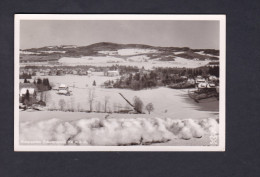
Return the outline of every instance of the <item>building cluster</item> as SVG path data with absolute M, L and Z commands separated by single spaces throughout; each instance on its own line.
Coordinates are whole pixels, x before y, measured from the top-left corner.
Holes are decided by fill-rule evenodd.
M 39 68 L 31 69 L 33 68 L 28 69 L 22 68 L 24 69 L 20 69 L 20 76 L 26 75 L 37 76 L 60 76 L 69 74 L 72 75 L 89 75 L 96 70 L 93 68 L 86 69 L 76 68 L 56 68 L 38 69 Z

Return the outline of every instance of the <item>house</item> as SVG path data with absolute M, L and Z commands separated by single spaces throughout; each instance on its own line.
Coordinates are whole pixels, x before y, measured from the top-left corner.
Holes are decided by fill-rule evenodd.
M 205 90 L 203 89 L 210 90 L 216 90 L 216 85 L 212 83 L 199 83 L 197 86 L 198 89 L 201 90 Z
M 78 71 L 74 70 L 72 70 L 72 74 L 75 75 L 79 74 L 78 73 Z
M 197 76 L 195 80 L 196 84 L 203 83 L 207 82 L 206 81 L 205 78 L 204 78 L 201 76 Z
M 195 84 L 195 80 L 192 78 L 188 78 L 187 81 L 188 84 Z
M 44 76 L 48 76 L 51 70 L 49 69 L 45 69 L 47 70 L 43 70 L 42 72 Z
M 88 75 L 88 71 L 81 71 L 83 70 L 77 72 L 79 73 L 77 74 L 82 75 Z
M 187 76 L 180 76 L 181 79 L 188 79 Z
M 208 77 L 209 81 L 215 81 L 219 79 L 215 76 L 210 76 Z
M 64 84 L 60 84 L 59 88 L 58 89 L 58 94 L 67 95 L 69 95 L 70 94 L 68 86 L 67 86 Z
M 88 71 L 95 72 L 95 69 L 93 68 L 89 68 Z
M 89 77 L 92 73 L 92 71 L 88 70 L 87 73 L 88 76 L 89 74 Z

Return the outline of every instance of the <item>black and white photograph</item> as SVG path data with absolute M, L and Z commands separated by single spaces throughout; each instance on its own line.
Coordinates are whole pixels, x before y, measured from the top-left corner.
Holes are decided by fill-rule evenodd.
M 226 26 L 225 15 L 70 15 L 32 14 L 24 15 L 15 15 L 15 55 L 14 120 L 14 145 L 15 151 L 225 151 L 225 76 Z

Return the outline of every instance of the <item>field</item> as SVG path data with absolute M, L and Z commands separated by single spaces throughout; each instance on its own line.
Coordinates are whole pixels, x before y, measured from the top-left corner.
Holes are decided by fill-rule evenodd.
M 140 68 L 144 67 L 146 69 L 151 69 L 154 67 L 178 67 L 182 68 L 183 67 L 194 68 L 198 67 L 203 66 L 209 63 L 208 59 L 204 61 L 185 59 L 180 57 L 175 57 L 174 60 L 176 61 L 162 61 L 158 59 L 150 59 L 145 55 L 137 55 L 135 56 L 130 56 L 126 58 L 125 57 L 111 56 L 85 56 L 80 58 L 66 57 L 59 59 L 59 62 L 64 65 L 74 66 L 81 65 L 103 66 L 111 66 L 117 64 L 117 65 L 128 66 L 136 66 Z
M 66 103 L 66 108 L 73 108 L 74 111 L 88 111 L 90 106 L 88 102 L 88 98 L 89 90 L 94 90 L 95 95 L 94 100 L 93 107 L 93 111 L 104 111 L 104 104 L 106 96 L 108 100 L 107 111 L 109 112 L 113 112 L 117 111 L 121 108 L 129 108 L 129 106 L 125 100 L 118 93 L 122 93 L 129 101 L 133 103 L 133 97 L 138 96 L 143 102 L 145 107 L 149 103 L 153 104 L 155 109 L 150 115 L 144 110 L 147 113 L 142 115 L 143 116 L 169 117 L 175 119 L 185 119 L 189 118 L 198 119 L 213 117 L 218 113 L 218 101 L 214 100 L 211 102 L 212 106 L 203 110 L 201 109 L 210 103 L 205 103 L 198 104 L 189 99 L 187 94 L 187 90 L 178 90 L 162 87 L 158 88 L 135 91 L 127 89 L 117 89 L 113 88 L 109 89 L 101 87 L 104 82 L 108 80 L 115 80 L 119 77 L 111 77 L 103 76 L 103 73 L 99 72 L 94 72 L 92 76 L 79 76 L 75 75 L 57 76 L 48 76 L 50 83 L 56 88 L 61 84 L 66 84 L 69 88 L 71 92 L 71 96 L 59 95 L 56 90 L 47 91 L 47 107 L 51 109 L 59 109 L 59 100 L 64 99 Z M 95 80 L 97 86 L 91 86 Z M 128 116 L 126 113 L 121 116 Z

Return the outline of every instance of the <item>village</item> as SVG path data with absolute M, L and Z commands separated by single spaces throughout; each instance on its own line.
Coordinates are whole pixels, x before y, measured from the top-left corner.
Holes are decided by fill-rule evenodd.
M 50 67 L 28 66 L 20 68 L 20 91 L 19 96 L 20 104 L 19 106 L 21 110 L 31 109 L 35 110 L 62 111 L 83 112 L 81 111 L 90 112 L 125 113 L 133 113 L 138 114 L 151 113 L 154 109 L 154 103 L 150 102 L 144 105 L 142 97 L 133 96 L 127 100 L 121 92 L 129 90 L 143 90 L 160 88 L 179 89 L 186 90 L 186 94 L 193 100 L 198 103 L 202 100 L 213 97 L 218 99 L 219 75 L 219 66 L 208 66 L 194 69 L 182 68 L 157 68 L 150 70 L 142 68 L 113 65 L 112 67 L 78 66 L 70 67 L 66 66 L 54 67 Z M 92 94 L 88 92 L 96 92 L 94 97 L 105 97 L 91 101 L 87 101 Z M 111 98 L 110 94 L 105 95 L 106 92 L 115 92 L 117 95 Z M 86 95 L 85 100 L 82 100 L 83 95 Z M 63 96 L 72 97 L 71 100 Z M 120 100 L 114 98 L 118 96 Z M 103 101 L 105 105 L 101 104 Z

